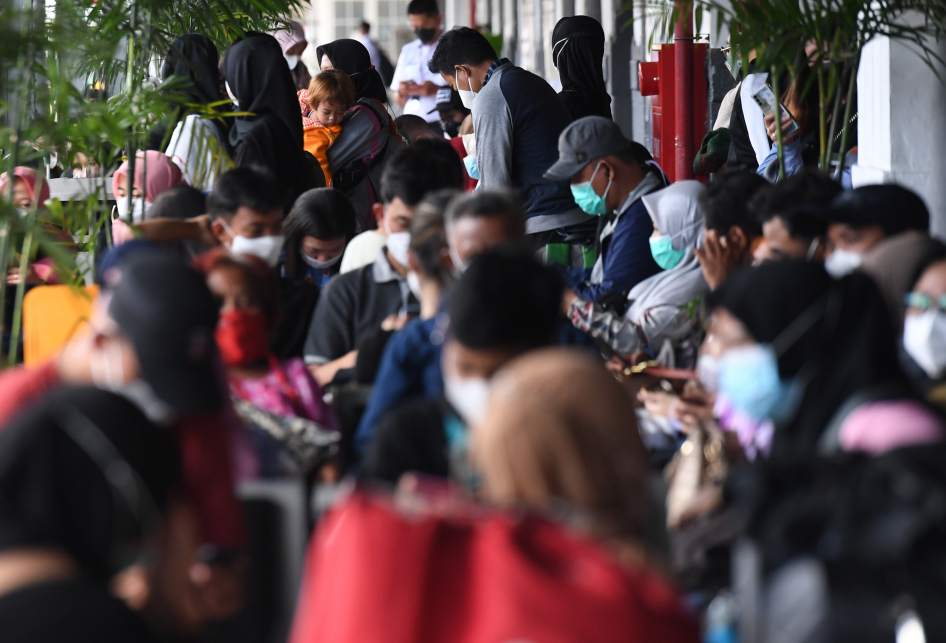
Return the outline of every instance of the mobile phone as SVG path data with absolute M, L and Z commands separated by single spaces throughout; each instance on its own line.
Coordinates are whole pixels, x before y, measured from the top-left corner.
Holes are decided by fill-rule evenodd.
M 778 105 L 782 119 L 786 116 L 791 117 L 791 125 L 782 130 L 782 136 L 786 137 L 798 131 L 799 127 L 795 119 L 784 105 L 777 101 L 774 93 L 770 86 L 764 83 L 753 95 L 754 99 L 760 107 L 765 116 L 775 114 L 775 106 Z

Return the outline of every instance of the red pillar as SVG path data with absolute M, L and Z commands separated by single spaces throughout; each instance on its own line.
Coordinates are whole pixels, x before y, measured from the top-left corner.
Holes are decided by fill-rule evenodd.
M 693 43 L 693 26 L 692 3 L 688 0 L 677 1 L 678 19 L 675 27 L 674 48 L 675 123 L 675 180 L 691 179 L 694 177 L 692 165 L 695 152 L 693 141 L 693 68 L 694 64 Z

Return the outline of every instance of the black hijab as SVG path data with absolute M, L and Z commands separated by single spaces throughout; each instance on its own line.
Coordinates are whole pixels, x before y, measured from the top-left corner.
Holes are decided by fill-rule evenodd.
M 797 261 L 778 261 L 735 274 L 710 296 L 710 306 L 725 308 L 742 322 L 756 341 L 770 344 L 792 326 L 788 334 L 798 337 L 779 356 L 779 372 L 783 379 L 797 378 L 807 383 L 800 404 L 792 417 L 779 425 L 773 445 L 772 458 L 796 459 L 813 456 L 819 438 L 839 409 L 856 394 L 875 394 L 882 399 L 897 399 L 911 396 L 909 384 L 899 365 L 894 330 L 882 296 L 873 281 L 864 274 L 854 273 L 838 281 L 831 280 L 821 264 Z
M 294 82 L 277 41 L 270 35 L 254 35 L 235 44 L 227 51 L 225 59 L 225 76 L 230 90 L 239 102 L 239 112 L 249 112 L 253 116 L 237 116 L 230 132 L 229 139 L 234 151 L 234 160 L 237 166 L 257 165 L 269 171 L 290 191 L 293 200 L 308 187 L 308 169 L 303 152 L 303 133 L 302 120 Z
M 188 102 L 206 105 L 219 102 L 225 99 L 220 90 L 219 54 L 214 42 L 205 36 L 195 33 L 188 33 L 173 39 L 162 67 L 162 79 L 166 80 L 172 76 L 184 79 L 179 91 L 187 97 Z M 222 120 L 213 120 L 214 124 L 222 141 L 228 146 L 229 126 Z M 183 109 L 178 109 L 175 124 L 185 116 Z
M 13 420 L 0 433 L 0 551 L 39 546 L 61 549 L 73 558 L 86 576 L 104 582 L 127 563 L 133 563 L 141 540 L 154 532 L 178 475 L 179 457 L 172 434 L 153 425 L 132 402 L 121 396 L 92 387 L 56 389 L 28 411 Z
M 350 76 L 354 84 L 356 100 L 362 98 L 373 98 L 383 103 L 387 103 L 388 99 L 384 84 L 379 73 L 371 65 L 369 52 L 361 42 L 351 39 L 339 39 L 317 48 L 317 62 L 321 66 L 322 55 L 327 55 L 334 68 L 341 70 Z
M 556 25 L 552 35 L 552 49 L 553 61 L 559 71 L 563 89 L 558 95 L 574 119 L 592 115 L 602 116 L 611 120 L 611 98 L 607 91 L 602 68 L 605 39 L 601 24 L 593 18 L 586 16 L 563 17 Z

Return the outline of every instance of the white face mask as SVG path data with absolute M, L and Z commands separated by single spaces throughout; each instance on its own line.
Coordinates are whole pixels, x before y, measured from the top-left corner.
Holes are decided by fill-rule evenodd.
M 410 271 L 407 275 L 406 280 L 409 287 L 411 291 L 414 295 L 417 300 L 421 302 L 421 288 L 419 278 L 416 272 Z
M 298 64 L 301 56 L 295 55 L 285 55 L 284 53 L 284 57 L 287 63 L 290 70 L 294 70 Z
M 444 373 L 444 390 L 445 396 L 448 401 L 458 413 L 467 426 L 473 425 L 481 420 L 485 412 L 489 396 L 489 382 L 482 378 L 464 378 Z
M 905 320 L 903 341 L 904 347 L 909 356 L 933 379 L 939 379 L 946 371 L 946 314 L 936 310 L 929 310 L 919 315 L 908 315 Z
M 132 223 L 140 223 L 145 220 L 146 214 L 153 204 L 146 201 L 140 198 L 132 198 L 132 204 L 131 217 Z M 116 202 L 117 211 L 121 219 L 127 221 L 129 212 L 128 207 L 128 202 L 127 197 L 119 197 Z
M 229 248 L 231 254 L 247 254 L 257 256 L 272 267 L 277 266 L 285 238 L 280 235 L 274 235 L 252 238 L 236 235 L 227 223 L 222 219 L 218 219 L 233 238 Z
M 409 256 L 410 232 L 398 232 L 387 235 L 386 246 L 393 259 L 404 268 L 409 268 Z
M 458 72 L 455 72 L 455 77 L 457 88 L 459 94 L 463 105 L 466 109 L 472 109 L 474 101 L 478 93 L 474 91 L 473 92 L 470 77 L 468 69 L 467 79 L 468 89 L 462 89 L 460 86 L 460 82 L 458 78 Z
M 825 261 L 825 269 L 833 278 L 838 279 L 851 273 L 858 269 L 861 265 L 863 257 L 860 253 L 845 250 L 835 249 Z
M 167 426 L 176 419 L 176 414 L 165 402 L 158 397 L 149 383 L 140 379 L 129 382 L 125 381 L 123 354 L 123 347 L 120 343 L 110 342 L 106 350 L 93 353 L 90 360 L 90 367 L 93 384 L 98 388 L 122 395 L 138 406 L 148 419 L 158 425 Z
M 232 101 L 235 108 L 239 110 L 239 101 L 232 91 L 228 83 L 225 80 L 225 88 L 228 96 Z
M 342 259 L 343 253 L 337 255 L 331 259 L 324 261 L 317 260 L 308 255 L 304 252 L 302 252 L 301 257 L 306 264 L 311 267 L 318 270 L 326 270 L 337 264 Z

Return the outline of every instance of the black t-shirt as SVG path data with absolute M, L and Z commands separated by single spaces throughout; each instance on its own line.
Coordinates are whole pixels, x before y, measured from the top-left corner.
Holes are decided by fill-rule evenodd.
M 80 577 L 31 585 L 0 596 L 0 642 L 10 643 L 154 643 L 155 639 L 150 634 L 143 620 L 120 600 L 109 595 L 105 587 L 86 579 Z
M 285 278 L 279 278 L 280 295 L 281 321 L 270 342 L 270 347 L 278 359 L 288 359 L 302 357 L 311 321 L 319 299 L 319 288 L 314 284 L 300 280 L 295 281 Z
M 418 304 L 405 282 L 397 277 L 387 260 L 382 257 L 374 263 L 334 278 L 324 288 L 312 319 L 305 346 L 305 358 L 307 363 L 322 364 L 338 359 L 356 348 L 366 334 L 379 328 L 385 318 L 402 310 L 417 312 Z
M 442 399 L 436 401 L 425 399 L 412 400 L 392 410 L 382 418 L 363 463 L 362 474 L 365 478 L 385 481 L 394 485 L 405 472 L 414 472 L 445 478 L 449 476 L 448 443 L 444 423 L 448 407 L 446 401 Z

